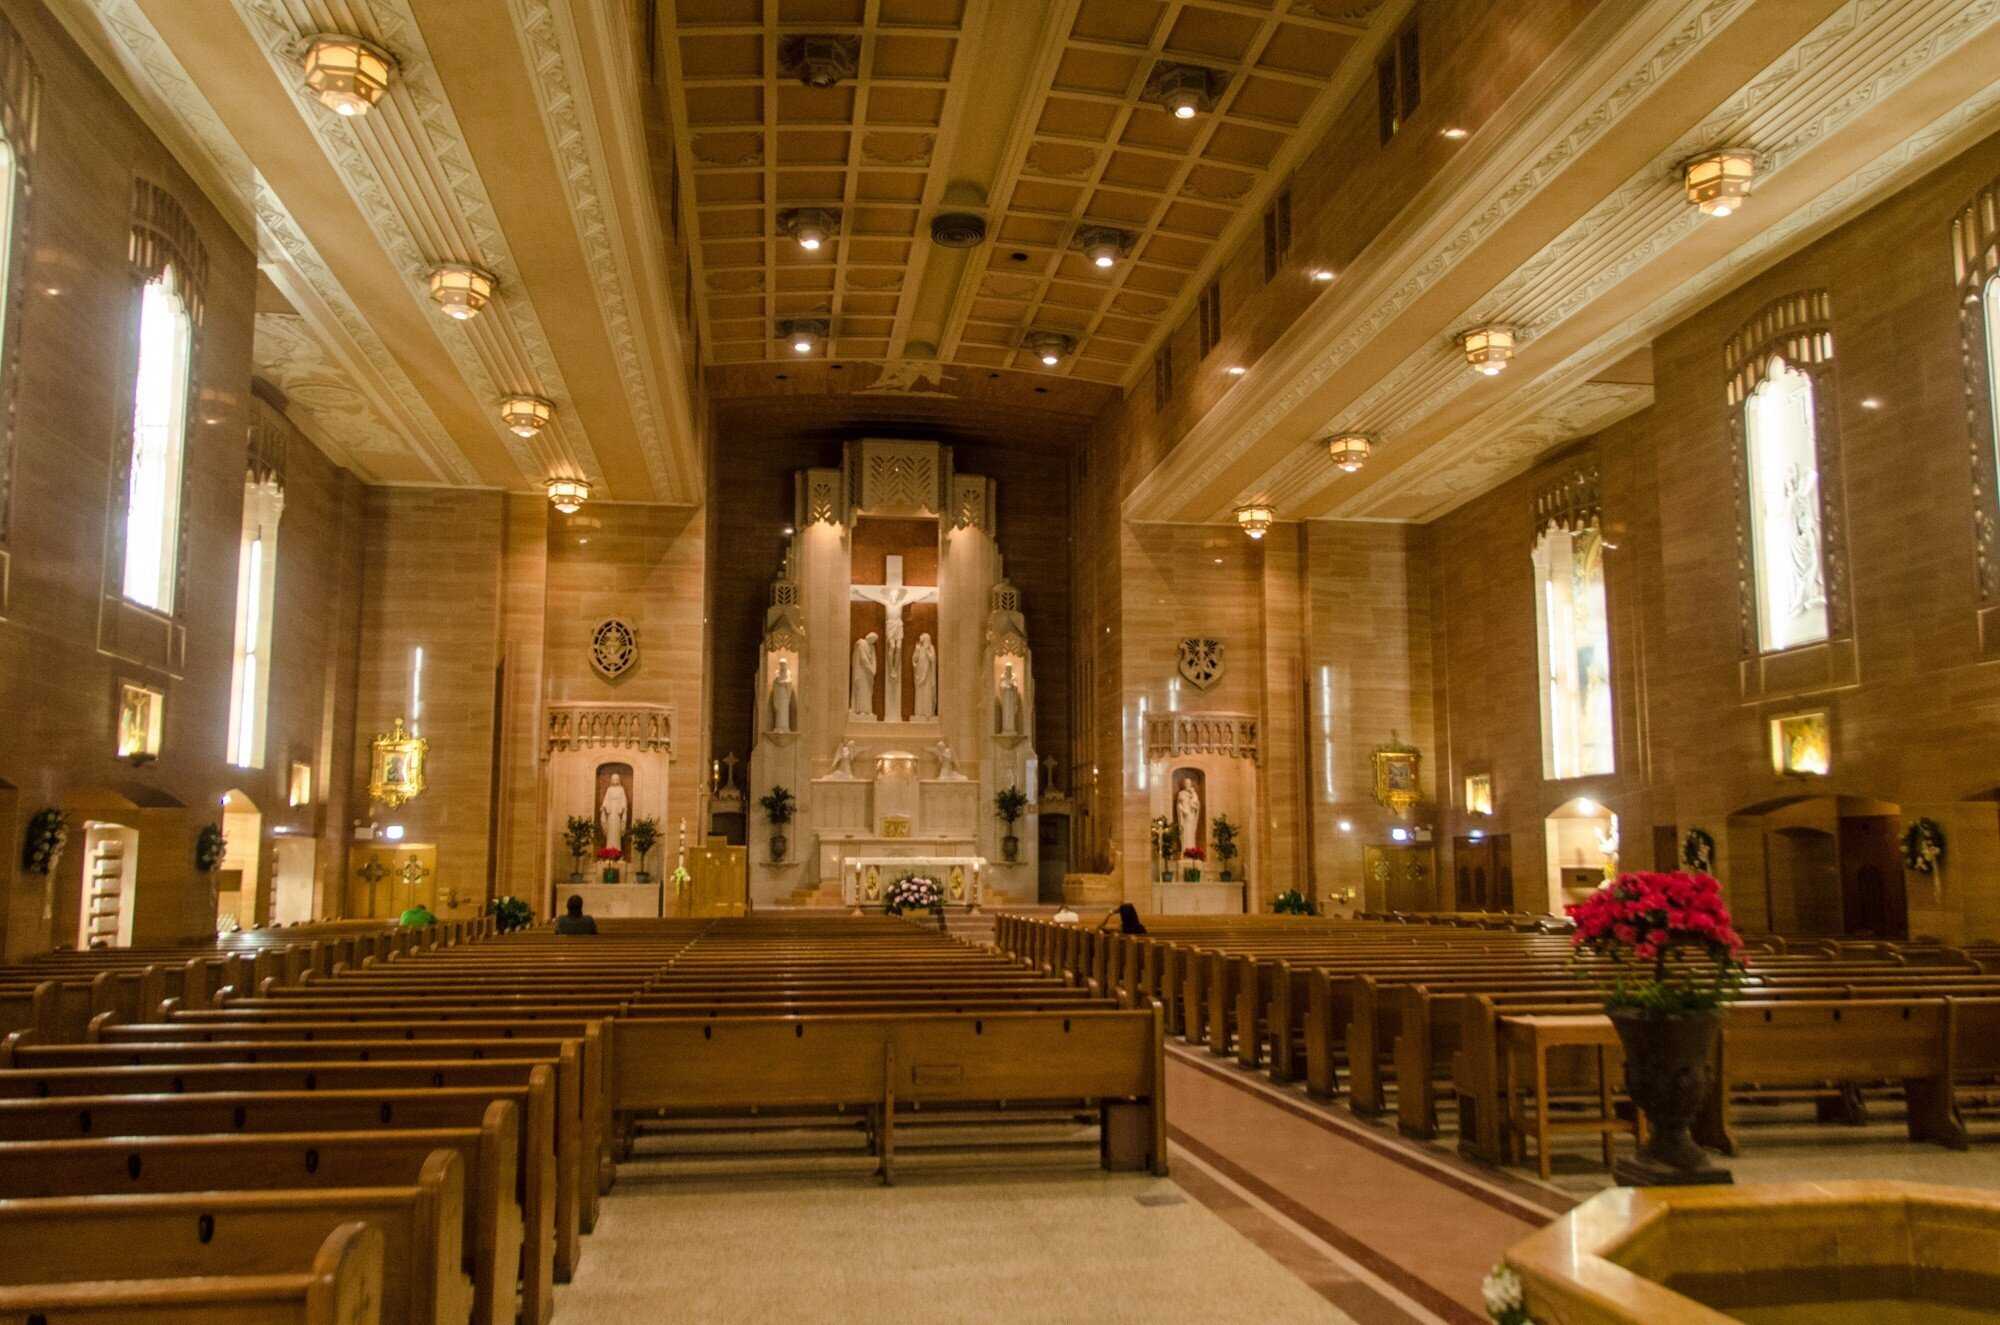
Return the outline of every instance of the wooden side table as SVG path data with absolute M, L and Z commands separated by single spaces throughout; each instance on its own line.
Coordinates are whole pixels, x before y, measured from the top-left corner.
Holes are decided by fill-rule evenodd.
M 1609 1018 L 1601 1014 L 1564 1015 L 1550 1014 L 1500 1018 L 1500 1032 L 1507 1128 L 1502 1151 L 1510 1161 L 1518 1157 L 1520 1143 L 1527 1131 L 1523 1093 L 1532 1090 L 1538 1175 L 1545 1180 L 1551 1176 L 1551 1140 L 1555 1135 L 1578 1133 L 1599 1134 L 1606 1168 L 1613 1164 L 1614 1134 L 1628 1127 L 1615 1115 L 1608 1051 L 1619 1049 L 1619 1038 Z M 1600 1111 L 1597 1117 L 1555 1120 L 1550 1113 L 1548 1058 L 1553 1050 L 1578 1047 L 1595 1050 Z M 1636 1139 L 1639 1131 L 1636 1119 L 1629 1125 Z

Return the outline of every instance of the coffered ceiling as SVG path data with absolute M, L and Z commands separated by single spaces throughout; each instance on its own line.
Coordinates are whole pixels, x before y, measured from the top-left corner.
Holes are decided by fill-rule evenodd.
M 827 337 L 812 356 L 849 361 L 919 361 L 1060 374 L 1127 385 L 1146 370 L 1152 345 L 1172 327 L 1354 85 L 1398 7 L 1375 0 L 655 0 L 657 30 L 694 229 L 704 346 L 720 365 L 796 359 L 783 327 L 797 320 L 826 324 Z M 1174 65 L 1196 69 L 1214 96 L 1210 111 L 1182 120 L 1145 95 L 1157 74 Z M 852 72 L 824 88 L 804 84 L 791 54 L 806 38 L 827 39 Z M 808 253 L 782 227 L 799 208 L 835 213 L 839 233 Z M 1079 233 L 1096 226 L 1123 231 L 1127 258 L 1102 271 L 1075 247 Z M 958 249 L 933 242 L 932 221 L 941 214 L 968 214 L 985 224 L 986 242 Z M 1034 331 L 1068 335 L 1074 351 L 1049 370 L 1022 343 Z
M 255 250 L 265 280 L 257 303 L 256 370 L 286 394 L 288 412 L 328 452 L 369 480 L 538 489 L 549 477 L 584 477 L 607 498 L 686 503 L 699 500 L 701 481 L 687 360 L 674 318 L 642 117 L 638 48 L 623 0 L 51 0 L 58 17 L 153 125 Z M 396 65 L 387 95 L 368 114 L 346 119 L 302 89 L 301 38 L 323 31 L 362 37 L 388 50 Z M 474 263 L 497 276 L 497 295 L 481 315 L 461 323 L 442 316 L 428 294 L 427 273 L 438 262 Z M 500 422 L 499 403 L 513 393 L 552 400 L 554 422 L 524 439 Z

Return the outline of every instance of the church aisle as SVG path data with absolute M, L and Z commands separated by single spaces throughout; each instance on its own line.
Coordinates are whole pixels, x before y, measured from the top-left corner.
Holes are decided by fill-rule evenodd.
M 1474 1169 L 1387 1136 L 1207 1055 L 1170 1044 L 1168 1055 L 1169 1134 L 1176 1180 L 1358 1321 L 1484 1325 L 1480 1281 L 1506 1248 L 1569 1207 L 1559 1193 Z
M 864 1177 L 752 1179 L 735 1176 L 664 1182 L 620 1175 L 573 1282 L 556 1290 L 556 1323 L 669 1319 L 699 1322 L 770 1320 L 822 1322 L 1073 1322 L 1252 1321 L 1368 1325 L 1385 1318 L 1345 1314 L 1243 1237 L 1204 1200 L 1189 1200 L 1173 1180 L 1088 1171 L 911 1174 L 887 1189 Z

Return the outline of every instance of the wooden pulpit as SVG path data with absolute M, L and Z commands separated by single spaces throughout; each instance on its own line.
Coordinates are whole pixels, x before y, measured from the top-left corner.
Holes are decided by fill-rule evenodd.
M 690 881 L 675 907 L 675 914 L 692 917 L 743 916 L 747 910 L 747 848 L 728 845 L 722 837 L 711 837 L 706 845 L 688 848 L 687 859 Z

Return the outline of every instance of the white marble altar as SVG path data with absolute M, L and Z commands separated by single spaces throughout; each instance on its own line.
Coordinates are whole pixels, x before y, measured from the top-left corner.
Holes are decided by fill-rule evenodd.
M 871 855 L 845 858 L 842 875 L 842 901 L 849 907 L 881 906 L 883 891 L 899 879 L 909 874 L 925 874 L 939 880 L 947 907 L 980 908 L 987 861 L 981 856 Z
M 585 914 L 598 919 L 613 918 L 659 918 L 662 914 L 663 883 L 659 880 L 643 884 L 631 883 L 606 884 L 600 883 L 573 884 L 560 878 L 555 884 L 554 893 L 558 907 L 565 905 L 568 897 L 574 895 L 583 898 Z
M 1162 915 L 1231 915 L 1244 913 L 1244 885 L 1240 882 L 1155 882 L 1152 887 L 1152 913 Z

